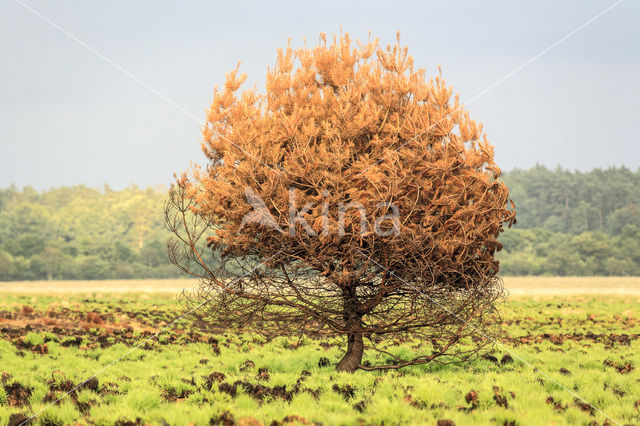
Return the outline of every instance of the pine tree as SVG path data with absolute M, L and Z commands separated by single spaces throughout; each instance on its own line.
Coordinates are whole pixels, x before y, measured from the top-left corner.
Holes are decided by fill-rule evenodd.
M 336 369 L 347 371 L 396 368 L 409 365 L 467 359 L 492 340 L 500 321 L 495 303 L 503 294 L 494 253 L 502 247 L 497 238 L 503 228 L 515 222 L 515 213 L 493 157 L 493 150 L 479 124 L 471 119 L 440 74 L 427 81 L 425 70 L 416 69 L 407 48 L 398 43 L 382 48 L 377 40 L 353 44 L 348 34 L 335 37 L 330 44 L 322 34 L 318 47 L 279 50 L 275 66 L 267 71 L 266 93 L 240 89 L 246 78 L 236 69 L 228 74 L 224 88 L 215 92 L 204 129 L 202 148 L 209 162 L 205 169 L 194 168 L 178 177 L 166 209 L 167 224 L 176 237 L 170 244 L 170 257 L 181 269 L 201 278 L 201 290 L 184 296 L 185 306 L 206 321 L 223 326 L 251 327 L 267 335 L 312 334 L 327 331 L 345 336 L 348 349 Z M 387 337 L 417 336 L 425 342 L 418 353 L 401 359 L 375 346 Z M 365 338 L 390 361 L 382 364 L 362 364 Z

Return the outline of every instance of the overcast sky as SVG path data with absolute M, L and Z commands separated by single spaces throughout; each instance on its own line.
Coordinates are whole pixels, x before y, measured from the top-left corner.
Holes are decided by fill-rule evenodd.
M 289 36 L 296 47 L 306 39 L 314 45 L 320 32 L 335 33 L 341 27 L 355 38 L 366 38 L 369 30 L 385 44 L 394 42 L 397 29 L 418 66 L 426 68 L 428 76 L 434 76 L 440 63 L 446 80 L 468 105 L 472 118 L 484 123 L 499 165 L 505 170 L 541 164 L 582 170 L 623 164 L 636 170 L 640 165 L 640 140 L 638 136 L 640 105 L 640 3 L 629 0 L 618 5 L 535 59 L 535 57 L 615 3 L 611 1 L 591 1 L 479 2 L 384 1 L 258 2 L 118 1 L 102 2 L 21 0 L 74 39 L 15 0 L 0 0 L 0 187 L 31 185 L 39 189 L 76 184 L 121 188 L 133 183 L 143 186 L 169 183 L 173 173 L 185 169 L 191 161 L 204 162 L 200 149 L 200 129 L 215 85 L 224 84 L 224 74 L 242 60 L 241 70 L 261 85 L 267 68 L 274 62 L 277 48 L 285 46 Z

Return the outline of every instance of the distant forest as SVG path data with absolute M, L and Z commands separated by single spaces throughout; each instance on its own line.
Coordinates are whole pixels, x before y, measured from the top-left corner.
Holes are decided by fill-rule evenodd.
M 166 244 L 169 234 L 164 228 L 163 209 L 166 191 L 133 187 L 117 191 L 106 186 L 101 190 L 81 186 L 56 188 L 41 193 L 27 186 L 21 190 L 11 187 L 0 191 L 0 280 L 168 278 L 181 276 L 177 269 L 168 262 Z M 502 234 L 503 249 L 499 254 L 502 275 L 640 275 L 640 170 L 634 172 L 626 168 L 597 169 L 589 172 L 574 172 L 537 166 L 527 170 L 512 170 L 501 177 L 508 185 L 517 210 L 517 224 Z
M 498 256 L 501 261 L 501 273 L 507 275 L 640 275 L 640 170 L 632 171 L 627 168 L 596 169 L 589 172 L 572 172 L 561 169 L 549 170 L 541 165 L 527 170 L 514 170 L 502 176 L 509 187 L 511 196 L 516 205 L 517 224 L 500 237 L 504 247 Z
M 18 192 L 14 187 L 0 191 L 0 280 L 147 278 L 174 277 L 180 276 L 176 268 L 168 262 L 166 244 L 169 233 L 164 229 L 163 208 L 166 192 L 149 189 L 144 190 L 135 186 L 115 192 L 106 186 L 102 191 L 82 186 L 51 189 L 40 193 L 29 186 Z

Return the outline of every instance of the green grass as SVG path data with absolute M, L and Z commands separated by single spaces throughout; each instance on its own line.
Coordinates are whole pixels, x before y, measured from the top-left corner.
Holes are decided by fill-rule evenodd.
M 640 376 L 639 301 L 614 297 L 590 296 L 510 300 L 503 308 L 505 338 L 492 354 L 499 359 L 511 351 L 516 361 L 501 366 L 482 358 L 466 365 L 428 365 L 387 372 L 336 373 L 333 366 L 318 367 L 318 360 L 325 356 L 335 364 L 342 354 L 342 342 L 339 338 L 304 339 L 299 347 L 291 344 L 298 341 L 282 337 L 267 342 L 257 336 L 228 332 L 214 335 L 193 331 L 187 318 L 179 323 L 182 333 L 172 330 L 159 339 L 119 359 L 145 338 L 144 328 L 169 322 L 180 313 L 174 298 L 163 295 L 69 295 L 62 304 L 59 298 L 7 295 L 0 309 L 18 315 L 26 304 L 36 309 L 35 316 L 53 311 L 72 319 L 65 332 L 54 333 L 51 327 L 32 327 L 31 332 L 15 324 L 0 327 L 19 329 L 20 337 L 3 330 L 0 341 L 0 370 L 11 375 L 0 389 L 0 424 L 7 424 L 12 413 L 35 414 L 50 404 L 44 401 L 64 395 L 64 391 L 51 391 L 68 379 L 76 385 L 99 371 L 97 389 L 83 389 L 44 410 L 36 419 L 42 424 L 114 424 L 118 419 L 151 424 L 208 424 L 228 411 L 237 423 L 249 424 L 249 418 L 267 425 L 293 415 L 308 422 L 328 424 L 434 424 L 441 419 L 449 419 L 458 424 L 502 424 L 515 420 L 516 424 L 603 424 L 607 417 L 597 412 L 582 411 L 567 388 L 621 423 L 640 424 L 640 415 L 634 407 L 638 394 Z M 236 397 L 219 390 L 217 382 L 208 390 L 205 377 L 216 371 L 224 374 L 227 385 L 239 381 L 273 387 L 285 385 L 290 392 L 305 369 L 311 374 L 301 382 L 301 389 L 290 401 L 271 397 L 260 401 L 238 386 Z M 5 388 L 16 381 L 32 389 L 26 406 L 12 407 Z M 106 323 L 80 327 L 85 312 L 99 312 Z M 617 365 L 632 364 L 634 369 L 624 374 L 602 363 L 609 359 Z M 136 327 L 125 337 L 110 332 L 124 324 Z M 472 389 L 479 395 L 475 409 L 464 398 Z M 332 388 L 353 387 L 353 396 L 347 399 Z M 558 340 L 557 334 L 582 336 L 593 332 L 593 337 Z M 508 404 L 507 408 L 496 404 L 494 386 Z M 395 351 L 409 351 L 414 342 L 389 347 Z M 258 368 L 268 368 L 269 380 L 258 380 Z M 216 337 L 221 354 L 216 356 L 208 338 Z M 48 353 L 43 354 L 28 348 L 46 343 Z M 540 373 L 518 360 L 518 356 L 539 369 Z M 366 357 L 375 361 L 376 353 L 366 353 Z M 254 365 L 244 369 L 245 361 L 250 359 Z M 70 344 L 76 336 L 82 337 L 77 344 Z M 628 343 L 618 335 L 630 335 Z M 332 343 L 328 349 L 319 343 Z

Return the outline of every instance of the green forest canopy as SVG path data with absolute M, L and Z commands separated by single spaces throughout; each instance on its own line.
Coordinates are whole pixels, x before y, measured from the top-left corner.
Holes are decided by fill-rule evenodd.
M 19 191 L 14 186 L 0 191 L 0 280 L 145 278 L 180 277 L 180 272 L 168 262 L 166 244 L 169 234 L 164 230 L 163 208 L 166 190 L 143 189 L 133 186 L 117 192 L 106 186 L 101 190 L 80 186 L 59 188 L 38 192 L 29 186 Z M 500 236 L 505 248 L 499 254 L 502 275 L 640 275 L 640 170 L 634 172 L 626 168 L 595 169 L 589 172 L 571 172 L 563 169 L 549 170 L 541 165 L 527 170 L 516 169 L 503 175 L 518 210 L 518 223 Z
M 105 186 L 102 191 L 81 186 L 56 188 L 39 193 L 28 186 L 21 191 L 11 188 L 0 191 L 0 280 L 65 279 L 150 278 L 179 276 L 176 268 L 168 263 L 166 244 L 168 235 L 163 226 L 163 207 L 166 191 L 143 190 L 135 186 L 117 192 Z

